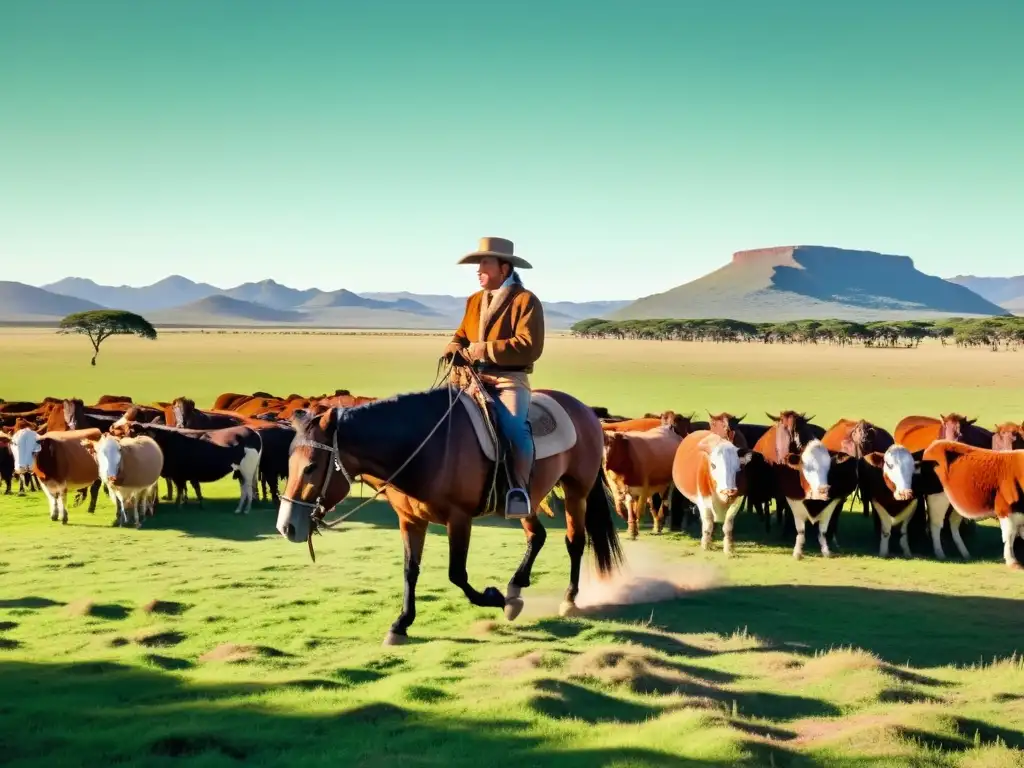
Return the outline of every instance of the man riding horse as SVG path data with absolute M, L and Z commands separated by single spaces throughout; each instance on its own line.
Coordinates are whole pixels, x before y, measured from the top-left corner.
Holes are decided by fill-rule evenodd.
M 453 362 L 453 382 L 465 388 L 475 388 L 458 366 L 469 363 L 482 382 L 493 387 L 498 395 L 494 407 L 499 427 L 512 445 L 514 475 L 505 505 L 505 517 L 524 518 L 531 514 L 529 489 L 534 463 L 534 443 L 528 420 L 531 391 L 529 375 L 543 351 L 545 327 L 542 304 L 535 295 L 524 287 L 516 269 L 532 269 L 531 264 L 513 253 L 513 242 L 502 238 L 484 237 L 480 241 L 478 250 L 461 258 L 458 264 L 476 264 L 481 290 L 468 297 L 463 320 L 444 352 L 444 358 Z

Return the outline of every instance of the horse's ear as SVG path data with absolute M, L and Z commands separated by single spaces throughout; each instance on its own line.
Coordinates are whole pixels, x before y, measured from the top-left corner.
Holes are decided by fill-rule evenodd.
M 319 422 L 320 431 L 327 432 L 336 420 L 336 409 L 332 408 L 328 408 L 322 415 Z

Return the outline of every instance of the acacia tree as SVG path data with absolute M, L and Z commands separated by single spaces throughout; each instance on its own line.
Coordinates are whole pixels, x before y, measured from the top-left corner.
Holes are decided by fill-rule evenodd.
M 113 335 L 133 335 L 152 340 L 157 338 L 157 331 L 145 318 L 130 312 L 119 310 L 95 310 L 70 314 L 63 319 L 57 332 L 62 335 L 72 333 L 86 335 L 92 344 L 94 352 L 90 364 L 95 366 L 100 347 L 103 341 Z

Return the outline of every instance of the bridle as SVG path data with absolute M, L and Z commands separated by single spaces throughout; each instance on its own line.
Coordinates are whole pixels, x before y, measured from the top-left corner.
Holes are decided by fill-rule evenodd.
M 330 453 L 330 460 L 315 502 L 309 502 L 282 495 L 280 499 L 292 506 L 309 508 L 311 525 L 307 542 L 311 558 L 315 563 L 315 554 L 312 542 L 312 535 L 321 535 L 321 530 L 334 528 L 376 499 L 389 487 L 397 476 L 426 445 L 440 426 L 448 421 L 455 405 L 464 394 L 461 390 L 456 394 L 453 389 L 448 408 L 443 415 L 413 452 L 407 458 L 376 491 L 371 497 L 362 501 L 359 505 L 331 521 L 325 521 L 327 510 L 323 502 L 334 472 L 339 472 L 348 481 L 350 489 L 356 485 L 356 479 L 360 473 L 354 475 L 347 470 L 342 460 L 338 444 L 338 418 L 344 409 L 341 405 L 335 408 L 335 427 L 333 432 L 331 445 L 303 438 L 296 442 L 295 446 L 306 446 L 316 450 L 322 450 Z

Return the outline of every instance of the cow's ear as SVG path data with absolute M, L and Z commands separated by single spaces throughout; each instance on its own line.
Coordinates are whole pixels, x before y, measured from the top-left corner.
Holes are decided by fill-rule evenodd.
M 873 467 L 881 469 L 884 465 L 884 454 L 876 451 L 868 454 L 863 457 L 866 462 Z
M 748 449 L 740 449 L 738 452 L 739 456 L 739 460 L 740 466 L 744 466 L 748 464 L 753 457 L 753 452 Z

